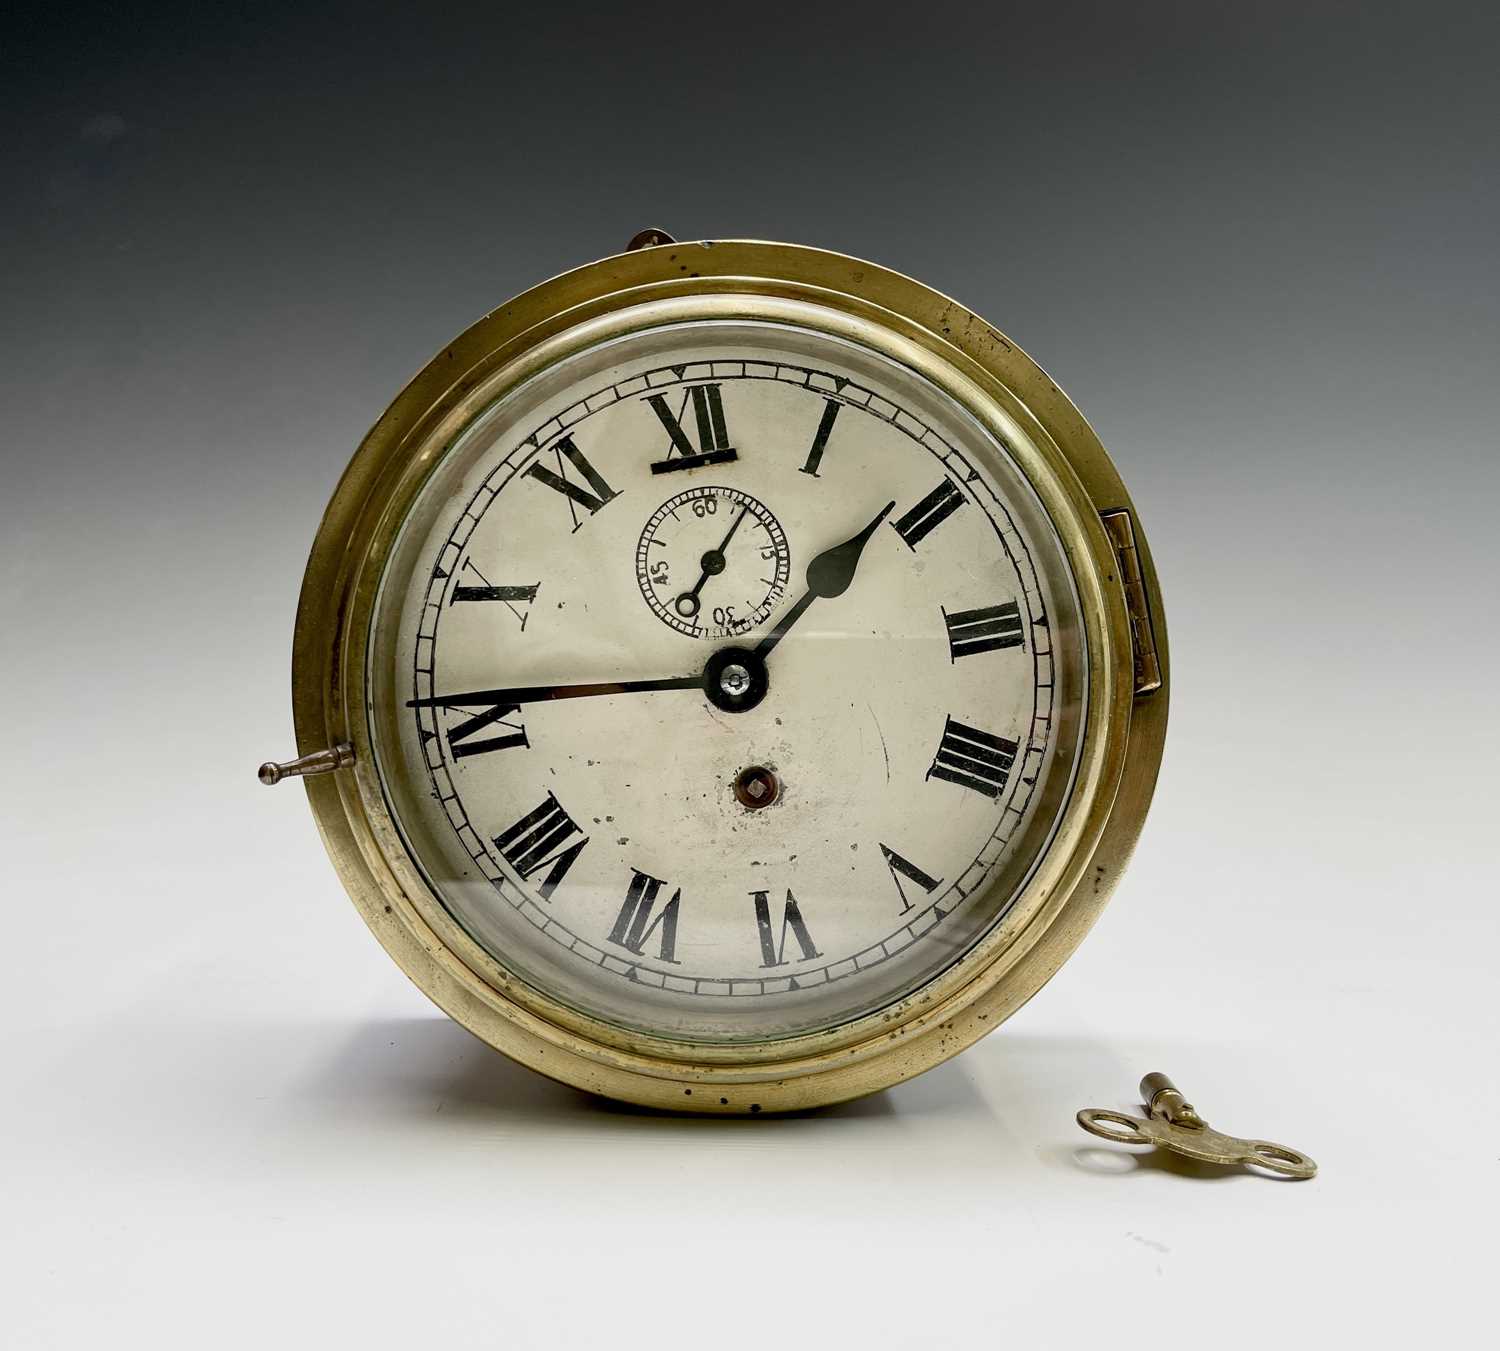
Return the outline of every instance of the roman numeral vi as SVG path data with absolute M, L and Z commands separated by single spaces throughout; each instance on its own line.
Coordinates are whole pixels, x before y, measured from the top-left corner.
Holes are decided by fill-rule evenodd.
M 660 929 L 659 960 L 675 964 L 675 943 L 681 895 L 680 889 L 674 890 L 671 898 L 653 921 L 651 915 L 658 896 L 665 884 L 662 880 L 632 869 L 632 877 L 624 902 L 607 940 L 638 955 L 643 955 L 644 944 Z

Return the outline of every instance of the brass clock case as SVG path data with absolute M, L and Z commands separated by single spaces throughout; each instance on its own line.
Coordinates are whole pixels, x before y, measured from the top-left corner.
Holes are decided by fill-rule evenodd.
M 293 640 L 293 706 L 299 755 L 342 746 L 337 771 L 306 779 L 307 793 L 325 845 L 352 900 L 387 952 L 437 1005 L 488 1044 L 533 1069 L 583 1089 L 652 1107 L 733 1113 L 801 1109 L 848 1099 L 900 1082 L 958 1053 L 1013 1013 L 1055 973 L 1096 919 L 1128 859 L 1146 814 L 1162 754 L 1168 702 L 1166 628 L 1150 553 L 1117 473 L 1088 423 L 1040 368 L 1008 339 L 963 307 L 906 276 L 843 255 L 785 244 L 731 241 L 652 246 L 592 263 L 537 286 L 484 317 L 444 349 L 411 381 L 366 437 L 343 476 L 321 523 L 305 574 Z M 604 340 L 659 324 L 703 318 L 794 319 L 883 352 L 940 387 L 993 432 L 1000 411 L 1023 424 L 1033 445 L 1015 456 L 1058 529 L 1079 592 L 1088 675 L 1079 763 L 1050 844 L 1007 917 L 952 966 L 896 1004 L 830 1030 L 775 1041 L 696 1043 L 647 1035 L 588 1017 L 517 978 L 481 949 L 448 915 L 408 855 L 386 804 L 370 743 L 366 663 L 373 607 L 384 565 L 405 514 L 454 435 L 480 408 L 563 357 Z

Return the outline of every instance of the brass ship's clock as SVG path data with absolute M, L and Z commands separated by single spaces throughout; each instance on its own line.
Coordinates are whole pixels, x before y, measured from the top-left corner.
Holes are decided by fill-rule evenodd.
M 436 356 L 379 419 L 340 482 L 312 548 L 295 629 L 293 697 L 299 760 L 261 769 L 266 782 L 300 773 L 337 872 L 386 951 L 440 1007 L 496 1049 L 555 1079 L 638 1104 L 713 1112 L 779 1111 L 839 1101 L 901 1081 L 964 1049 L 1034 994 L 1081 940 L 1115 883 L 1143 821 L 1161 756 L 1167 708 L 1166 630 L 1150 556 L 1127 494 L 1092 430 L 1048 377 L 1006 338 L 968 310 L 906 277 L 832 252 L 758 242 L 677 243 L 651 231 L 631 249 L 545 283 L 493 311 Z

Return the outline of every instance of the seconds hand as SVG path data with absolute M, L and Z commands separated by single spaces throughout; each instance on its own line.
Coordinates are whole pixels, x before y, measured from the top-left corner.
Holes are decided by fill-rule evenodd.
M 733 537 L 749 510 L 746 504 L 735 519 L 718 548 L 706 551 L 700 559 L 701 575 L 691 590 L 678 596 L 674 603 L 674 610 L 684 618 L 691 618 L 696 615 L 701 607 L 699 593 L 709 577 L 723 571 L 726 565 L 725 553 Z

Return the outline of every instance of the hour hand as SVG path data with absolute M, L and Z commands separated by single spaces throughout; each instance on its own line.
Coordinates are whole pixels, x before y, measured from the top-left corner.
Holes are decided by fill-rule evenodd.
M 434 707 L 441 708 L 495 705 L 515 705 L 553 700 L 703 687 L 703 676 L 699 675 L 599 683 L 497 688 L 434 696 L 409 700 L 406 706 L 413 708 Z
M 824 550 L 810 561 L 806 573 L 806 591 L 793 607 L 781 616 L 773 629 L 757 646 L 755 652 L 763 658 L 775 647 L 815 599 L 836 597 L 842 594 L 853 581 L 863 549 L 871 536 L 895 505 L 893 500 L 880 510 L 871 522 L 848 540 Z

